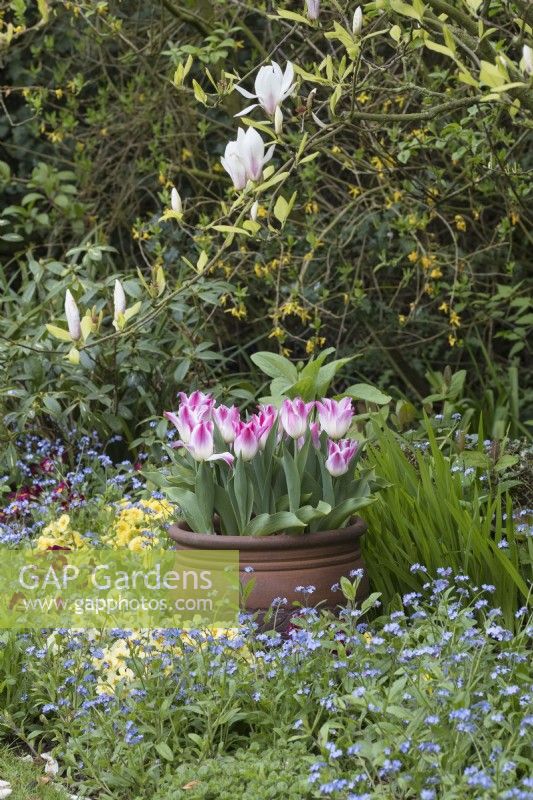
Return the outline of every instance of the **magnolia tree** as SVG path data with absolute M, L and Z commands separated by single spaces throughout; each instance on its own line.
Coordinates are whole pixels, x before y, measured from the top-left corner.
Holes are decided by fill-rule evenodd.
M 372 270 L 406 263 L 401 276 L 389 278 L 386 297 L 377 285 L 383 317 L 403 298 L 397 325 L 406 333 L 413 324 L 413 340 L 421 337 L 415 326 L 430 306 L 440 318 L 439 328 L 450 347 L 459 347 L 468 306 L 460 238 L 467 229 L 467 219 L 458 211 L 450 221 L 441 208 L 441 194 L 454 198 L 442 181 L 443 167 L 433 167 L 429 156 L 425 177 L 408 162 L 429 136 L 427 126 L 443 123 L 431 133 L 436 157 L 455 135 L 451 121 L 457 113 L 479 125 L 489 119 L 486 137 L 490 144 L 492 114 L 505 119 L 510 152 L 521 143 L 533 105 L 531 90 L 533 68 L 532 33 L 525 3 L 517 1 L 507 26 L 492 26 L 486 3 L 476 0 L 452 3 L 441 0 L 379 0 L 355 6 L 310 0 L 298 11 L 279 3 L 271 13 L 257 8 L 259 28 L 277 33 L 266 48 L 243 19 L 240 30 L 258 61 L 246 75 L 229 66 L 218 77 L 192 55 L 176 65 L 174 87 L 194 99 L 208 117 L 231 107 L 233 132 L 217 125 L 211 169 L 227 185 L 223 197 L 196 197 L 184 175 L 164 195 L 167 205 L 158 223 L 179 229 L 182 240 L 189 238 L 195 257 L 179 254 L 183 271 L 176 283 L 167 282 L 161 263 L 153 264 L 150 284 L 141 277 L 134 301 L 130 305 L 118 278 L 111 313 L 102 312 L 102 304 L 83 309 L 83 278 L 70 287 L 64 304 L 68 327 L 49 323 L 47 332 L 70 345 L 65 355 L 77 369 L 92 369 L 91 353 L 104 347 L 116 350 L 126 338 L 140 337 L 155 320 L 162 320 L 178 296 L 202 304 L 201 290 L 221 266 L 231 276 L 252 266 L 272 288 L 271 338 L 286 355 L 287 319 L 298 319 L 309 328 L 307 338 L 299 337 L 309 355 L 319 351 L 327 343 L 340 347 L 350 339 L 347 318 L 367 297 L 358 265 L 333 263 L 320 249 L 335 235 L 354 260 L 351 240 L 361 226 L 363 244 L 377 198 L 390 210 L 391 228 L 378 233 L 382 251 L 356 255 L 373 263 Z M 381 350 L 409 388 L 422 397 L 411 363 L 395 342 L 373 335 L 373 346 Z M 236 319 L 246 315 L 246 287 L 230 288 L 218 296 Z M 305 186 L 323 175 L 322 202 L 329 206 L 324 226 L 319 224 L 318 205 Z M 481 164 L 474 184 L 482 186 L 487 171 L 500 169 L 501 148 L 495 146 L 491 164 Z M 360 164 L 368 144 L 377 185 L 367 185 Z M 425 210 L 402 217 L 399 207 L 410 198 L 422 197 Z M 254 259 L 274 243 L 281 255 L 264 267 Z M 387 194 L 384 179 L 396 168 L 402 181 Z M 465 148 L 453 152 L 449 168 L 460 170 Z M 350 197 L 344 206 L 337 205 L 340 184 Z M 335 342 L 328 341 L 324 331 L 338 328 Z M 445 253 L 436 253 L 435 242 L 446 239 Z M 519 214 L 513 212 L 509 225 L 519 224 Z M 472 132 L 472 152 L 480 146 Z M 474 222 L 483 211 L 471 210 Z M 429 343 L 439 334 L 426 333 Z

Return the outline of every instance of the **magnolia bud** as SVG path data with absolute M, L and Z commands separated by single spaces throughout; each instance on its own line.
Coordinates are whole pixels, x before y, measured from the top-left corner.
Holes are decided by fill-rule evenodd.
M 181 214 L 183 209 L 182 206 L 182 200 L 177 190 L 174 186 L 171 191 L 171 207 L 174 212 Z
M 314 20 L 318 19 L 320 12 L 320 0 L 306 0 L 307 15 L 310 20 Z
M 259 206 L 257 199 L 253 204 L 250 210 L 250 216 L 251 220 L 255 222 L 257 218 Z
M 529 75 L 533 75 L 533 48 L 528 45 L 523 45 L 523 70 L 525 74 Z
M 359 36 L 361 33 L 363 21 L 363 17 L 362 10 L 360 6 L 358 6 L 355 11 L 353 16 L 352 27 L 352 32 L 354 36 Z
M 121 283 L 118 279 L 115 280 L 114 293 L 114 319 L 117 320 L 120 314 L 124 314 L 126 307 L 126 299 L 124 291 Z
M 276 135 L 281 134 L 283 126 L 283 114 L 279 106 L 277 106 L 275 111 L 274 120 L 274 126 Z
M 73 341 L 78 341 L 81 337 L 81 328 L 79 311 L 76 303 L 69 289 L 68 291 L 67 289 L 65 297 L 65 311 L 69 334 Z

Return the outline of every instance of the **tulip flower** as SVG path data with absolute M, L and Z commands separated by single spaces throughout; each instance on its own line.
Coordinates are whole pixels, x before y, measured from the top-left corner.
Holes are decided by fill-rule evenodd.
M 320 12 L 320 0 L 306 0 L 307 15 L 310 20 L 314 20 L 318 19 Z
M 69 334 L 73 341 L 76 341 L 80 339 L 82 334 L 81 327 L 79 310 L 70 290 L 67 289 L 65 297 L 65 311 Z
M 240 190 L 245 187 L 247 180 L 256 181 L 261 179 L 264 166 L 272 157 L 276 145 L 272 145 L 265 154 L 265 145 L 261 136 L 254 128 L 249 127 L 246 132 L 240 127 L 237 133 L 237 140 L 228 143 L 225 150 L 225 155 L 221 159 L 222 165 L 232 179 L 235 188 Z
M 349 465 L 356 453 L 358 448 L 358 442 L 348 439 L 344 439 L 336 442 L 329 439 L 327 444 L 328 450 L 328 457 L 325 463 L 326 468 L 332 477 L 337 477 L 343 475 L 348 471 Z
M 307 404 L 299 397 L 294 400 L 287 399 L 283 401 L 280 412 L 280 421 L 284 430 L 291 438 L 298 439 L 305 435 L 308 425 L 307 419 L 310 412 L 314 406 L 313 402 Z
M 239 86 L 235 87 L 242 95 L 249 99 L 257 99 L 258 102 L 247 107 L 234 116 L 245 115 L 259 105 L 270 117 L 274 116 L 281 103 L 292 93 L 295 87 L 293 83 L 294 71 L 292 63 L 288 61 L 284 73 L 277 62 L 272 61 L 270 66 L 260 67 L 255 80 L 255 95 Z
M 345 398 L 338 402 L 331 399 L 324 398 L 323 401 L 316 401 L 321 428 L 325 431 L 327 435 L 333 439 L 341 439 L 346 433 L 351 423 L 353 416 L 353 410 L 351 398 Z
M 523 45 L 523 68 L 524 72 L 528 75 L 533 75 L 533 48 L 528 45 Z
M 362 10 L 359 5 L 355 10 L 353 17 L 352 26 L 352 32 L 354 36 L 359 36 L 361 33 L 363 21 L 363 17 Z
M 237 435 L 233 444 L 234 452 L 237 457 L 241 457 L 245 461 L 251 461 L 260 449 L 260 442 L 261 430 L 253 419 L 246 423 L 240 423 Z
M 311 440 L 313 445 L 317 450 L 320 446 L 320 427 L 318 422 L 314 422 L 310 424 Z
M 181 440 L 185 443 L 189 443 L 192 431 L 197 424 L 203 420 L 202 414 L 197 414 L 187 406 L 180 406 L 180 407 L 177 413 L 165 411 L 163 415 L 164 417 L 174 424 L 178 431 Z
M 182 406 L 186 406 L 193 411 L 204 410 L 210 413 L 215 401 L 211 394 L 205 394 L 199 390 L 197 390 L 188 395 L 184 392 L 179 392 L 178 395 Z
M 183 210 L 182 201 L 180 196 L 176 188 L 172 186 L 171 195 L 171 207 L 172 211 L 177 212 L 175 213 L 181 214 Z
M 124 290 L 121 282 L 117 279 L 114 286 L 114 320 L 118 321 L 120 315 L 123 315 L 126 309 L 126 298 Z
M 238 431 L 240 423 L 240 414 L 239 409 L 235 406 L 228 407 L 224 405 L 213 408 L 213 418 L 220 433 L 225 443 L 230 443 L 234 441 Z
M 220 460 L 224 460 L 231 467 L 235 457 L 229 452 L 219 453 L 214 453 L 214 438 L 213 434 L 214 424 L 212 421 L 201 421 L 192 429 L 189 442 L 176 442 L 174 446 L 177 447 L 183 446 L 191 453 L 194 459 L 199 462 Z
M 267 439 L 272 428 L 275 425 L 278 413 L 276 408 L 270 404 L 260 405 L 257 413 L 252 416 L 252 419 L 260 430 L 260 448 L 264 449 Z

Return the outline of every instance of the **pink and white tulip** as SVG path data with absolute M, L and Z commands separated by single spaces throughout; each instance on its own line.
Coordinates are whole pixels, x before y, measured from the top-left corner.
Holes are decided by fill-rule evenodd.
M 350 464 L 356 453 L 358 448 L 358 442 L 347 439 L 343 439 L 339 441 L 333 441 L 329 440 L 327 444 L 328 450 L 328 457 L 325 463 L 326 468 L 333 477 L 339 477 L 347 472 Z
M 257 102 L 249 106 L 234 116 L 245 115 L 259 105 L 269 116 L 273 117 L 280 105 L 293 91 L 295 87 L 293 82 L 294 76 L 294 71 L 292 63 L 288 61 L 284 73 L 278 63 L 272 61 L 270 65 L 261 67 L 257 74 L 254 87 L 255 93 L 250 92 L 238 86 L 236 88 L 242 95 L 249 99 L 257 99 Z
M 224 460 L 230 467 L 235 459 L 230 452 L 218 453 L 214 453 L 214 434 L 213 436 L 214 424 L 211 420 L 199 422 L 193 429 L 191 433 L 189 442 L 177 442 L 174 447 L 184 446 L 192 455 L 195 460 L 199 462 L 220 460 Z
M 264 405 L 260 405 L 257 413 L 252 416 L 252 420 L 256 423 L 257 427 L 261 429 L 260 440 L 260 447 L 262 450 L 266 446 L 266 442 L 272 428 L 276 422 L 278 414 L 277 409 L 272 404 L 268 404 Z
M 181 405 L 187 407 L 196 413 L 200 412 L 205 413 L 210 413 L 214 405 L 214 397 L 210 394 L 205 394 L 199 390 L 196 390 L 189 395 L 184 392 L 179 392 L 178 395 Z
M 239 409 L 235 406 L 227 407 L 229 406 L 221 405 L 213 409 L 212 415 L 218 429 L 223 439 L 226 444 L 233 442 L 237 434 L 240 424 L 240 414 Z
M 237 435 L 233 444 L 234 452 L 237 457 L 241 457 L 244 461 L 248 461 L 252 460 L 260 449 L 260 442 L 261 430 L 253 419 L 246 423 L 241 423 Z
M 196 425 L 207 417 L 206 411 L 195 411 L 185 405 L 181 405 L 177 413 L 171 412 L 164 412 L 164 417 L 173 423 L 177 429 L 182 442 L 189 443 L 192 431 Z
M 320 446 L 320 427 L 319 423 L 315 421 L 310 424 L 311 440 L 313 445 L 317 450 Z
M 282 404 L 280 412 L 280 422 L 285 432 L 292 438 L 297 439 L 305 435 L 308 427 L 308 417 L 310 412 L 314 406 L 313 402 L 307 404 L 299 397 L 294 400 L 285 399 Z
M 327 435 L 333 439 L 340 439 L 345 435 L 349 428 L 354 414 L 351 398 L 344 398 L 339 402 L 324 397 L 322 400 L 316 402 L 321 428 L 325 431 Z

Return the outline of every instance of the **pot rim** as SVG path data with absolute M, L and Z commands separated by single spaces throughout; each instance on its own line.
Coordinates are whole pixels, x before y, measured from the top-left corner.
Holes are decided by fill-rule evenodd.
M 349 543 L 361 537 L 367 529 L 367 525 L 362 518 L 356 517 L 351 525 L 335 530 L 314 532 L 303 534 L 288 534 L 282 533 L 256 537 L 207 533 L 195 533 L 180 525 L 186 525 L 183 521 L 171 525 L 168 530 L 169 536 L 175 541 L 183 545 L 189 545 L 195 549 L 220 549 L 248 551 L 301 549 L 305 550 L 331 545 L 335 546 Z

